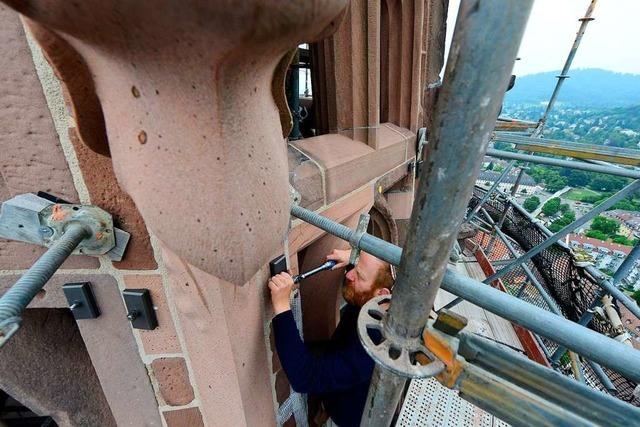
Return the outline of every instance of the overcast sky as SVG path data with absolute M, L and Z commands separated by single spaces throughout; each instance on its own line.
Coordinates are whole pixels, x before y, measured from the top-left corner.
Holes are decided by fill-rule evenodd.
M 640 40 L 640 0 L 599 0 L 592 15 L 595 19 L 588 26 L 571 68 L 601 68 L 619 72 L 640 74 L 640 50 L 637 45 Z M 516 62 L 514 73 L 520 75 L 561 69 L 567 56 L 579 26 L 578 18 L 582 17 L 591 0 L 535 0 L 519 53 L 521 60 Z M 460 0 L 450 0 L 450 5 L 447 32 L 447 47 L 450 42 Z

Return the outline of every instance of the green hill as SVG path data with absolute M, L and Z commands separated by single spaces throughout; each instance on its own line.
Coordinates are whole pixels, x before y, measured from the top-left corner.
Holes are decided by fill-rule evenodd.
M 565 81 L 557 101 L 566 106 L 570 105 L 576 107 L 593 107 L 600 108 L 623 107 L 640 104 L 640 75 L 619 73 L 600 69 L 576 69 L 569 72 L 570 78 Z M 506 94 L 505 105 L 514 105 L 546 103 L 550 97 L 557 80 L 556 77 L 561 71 L 554 71 L 522 76 L 518 76 L 514 88 Z

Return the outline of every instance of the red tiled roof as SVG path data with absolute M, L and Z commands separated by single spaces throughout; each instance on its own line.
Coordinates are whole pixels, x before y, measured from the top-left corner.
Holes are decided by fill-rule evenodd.
M 632 248 L 631 247 L 615 243 L 607 242 L 599 239 L 587 237 L 582 235 L 576 234 L 569 234 L 567 238 L 569 243 L 573 241 L 578 241 L 581 245 L 587 243 L 592 245 L 595 247 L 603 247 L 608 249 L 612 251 L 616 250 L 624 253 L 629 254 Z

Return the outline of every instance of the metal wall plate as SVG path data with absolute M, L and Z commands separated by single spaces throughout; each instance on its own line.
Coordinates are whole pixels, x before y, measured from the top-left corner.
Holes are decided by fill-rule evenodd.
M 153 330 L 158 326 L 156 314 L 152 302 L 150 293 L 148 289 L 125 289 L 123 292 L 123 296 L 127 311 L 127 317 L 131 322 L 133 328 L 140 329 Z
M 101 314 L 97 305 L 89 282 L 80 282 L 78 283 L 68 283 L 63 285 L 62 288 L 71 310 L 76 320 L 81 319 L 92 319 L 96 318 Z
M 270 276 L 272 277 L 279 273 L 287 271 L 287 267 L 286 256 L 283 254 L 276 258 L 271 261 L 270 261 L 269 265 L 270 269 Z

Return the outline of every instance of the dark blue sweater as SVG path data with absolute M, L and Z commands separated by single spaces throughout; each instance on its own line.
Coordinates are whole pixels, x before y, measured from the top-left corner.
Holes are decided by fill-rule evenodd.
M 299 336 L 291 310 L 279 314 L 273 320 L 273 324 L 276 348 L 284 370 L 294 391 L 301 393 L 311 393 L 320 395 L 327 411 L 335 423 L 340 427 L 359 426 L 374 366 L 374 362 L 362 347 L 357 334 L 357 320 L 359 308 L 349 305 L 344 310 L 340 321 L 328 345 L 328 352 L 323 356 L 315 356 L 310 353 Z

